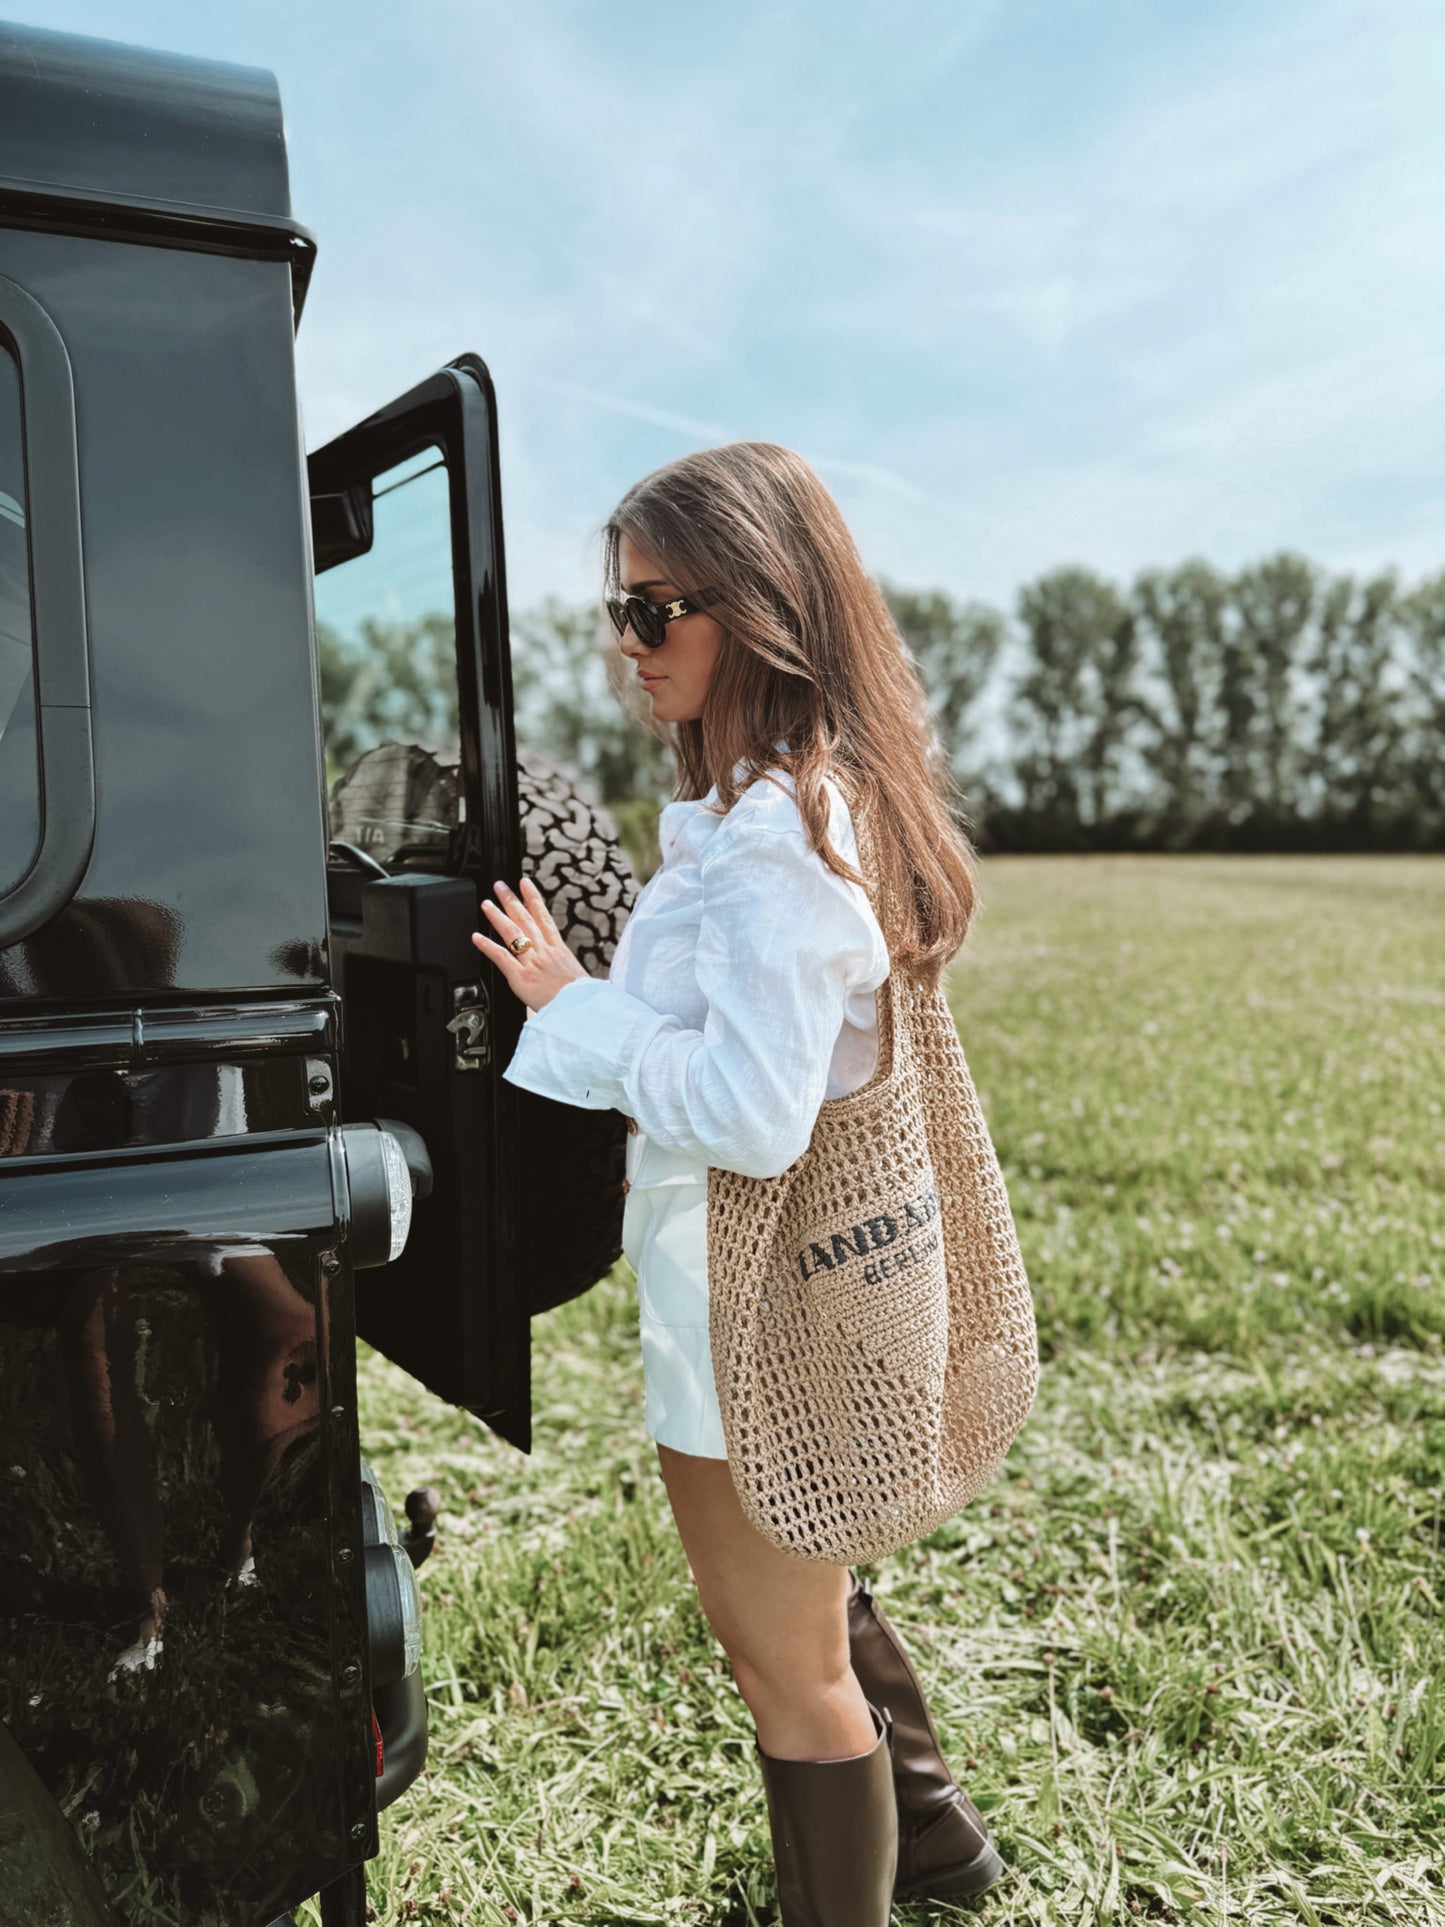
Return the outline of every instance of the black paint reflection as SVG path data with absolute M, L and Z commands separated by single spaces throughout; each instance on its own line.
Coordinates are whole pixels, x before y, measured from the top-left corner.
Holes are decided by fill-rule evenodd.
M 76 898 L 62 912 L 23 941 L 0 951 L 0 995 L 71 1000 L 82 1004 L 131 995 L 137 985 L 156 991 L 175 984 L 182 934 L 181 919 L 168 905 L 138 899 L 95 898 Z
M 369 1725 L 361 1676 L 359 1565 L 337 1566 L 336 1545 L 357 1543 L 355 1437 L 325 1419 L 330 1403 L 353 1396 L 349 1301 L 339 1323 L 322 1257 L 338 1240 L 326 1128 L 307 1083 L 315 1061 L 294 1048 L 232 1060 L 42 1069 L 43 1052 L 0 1076 L 0 1713 L 81 1838 L 126 1927 L 247 1927 L 273 1917 L 357 1854 L 350 1827 L 368 1811 Z M 171 1048 L 158 1013 L 139 1027 L 150 1048 Z M 96 1052 L 119 1049 L 102 1022 Z
M 306 1103 L 307 1064 L 299 1059 L 262 1059 L 234 1063 L 177 1065 L 142 1071 L 124 1071 L 108 1067 L 21 1075 L 0 1071 L 0 1158 L 102 1152 L 201 1142 L 315 1125 L 315 1112 Z
M 297 1276 L 271 1251 L 223 1239 L 188 1264 L 93 1265 L 0 1278 L 0 1407 L 7 1433 L 0 1459 L 0 1587 L 5 1697 L 10 1728 L 88 1844 L 94 1864 L 127 1923 L 264 1919 L 278 1880 L 342 1850 L 332 1797 L 338 1755 L 350 1750 L 339 1724 L 327 1606 L 331 1586 L 326 1465 L 319 1422 L 325 1374 L 315 1279 Z
M 154 1668 L 163 1649 L 167 1601 L 161 1491 L 145 1403 L 143 1363 L 155 1327 L 141 1309 L 145 1293 L 120 1270 L 98 1269 L 82 1273 L 66 1298 L 61 1355 L 78 1465 L 87 1495 L 112 1547 L 136 1616 L 130 1637 L 112 1672 Z M 259 1497 L 286 1450 L 315 1427 L 318 1419 L 316 1316 L 271 1252 L 259 1247 L 242 1245 L 213 1254 L 215 1283 L 200 1289 L 199 1300 L 215 1363 L 211 1415 L 217 1451 L 216 1486 L 223 1509 L 219 1554 L 227 1587 L 242 1588 L 260 1584 L 253 1546 L 253 1520 Z

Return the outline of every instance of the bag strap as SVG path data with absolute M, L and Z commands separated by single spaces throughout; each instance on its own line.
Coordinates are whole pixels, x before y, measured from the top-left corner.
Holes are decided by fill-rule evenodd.
M 900 970 L 890 954 L 889 976 L 875 994 L 878 1048 L 876 1069 L 864 1088 L 869 1088 L 893 1074 L 896 1041 L 906 1020 Z M 853 822 L 860 869 L 869 887 L 871 904 L 882 928 L 883 881 L 877 861 L 877 851 L 870 818 L 854 815 Z M 850 792 L 844 789 L 852 812 L 854 805 Z

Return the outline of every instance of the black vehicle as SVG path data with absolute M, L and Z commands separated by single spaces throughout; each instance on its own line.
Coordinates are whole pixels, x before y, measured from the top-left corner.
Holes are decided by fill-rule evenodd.
M 300 446 L 292 345 L 316 248 L 291 215 L 279 99 L 271 74 L 0 24 L 0 1721 L 0 1927 L 265 1926 L 318 1892 L 327 1923 L 361 1923 L 379 1810 L 417 1776 L 427 1745 L 414 1566 L 427 1549 L 434 1501 L 415 1493 L 403 1537 L 361 1455 L 356 1390 L 357 1334 L 523 1450 L 530 1444 L 529 1317 L 592 1285 L 620 1255 L 623 1119 L 551 1104 L 502 1081 L 524 1011 L 469 939 L 492 879 L 533 868 L 553 899 L 588 907 L 576 941 L 606 949 L 634 889 L 601 819 L 514 742 L 494 392 L 483 361 L 467 353 L 309 459 Z M 455 639 L 454 760 L 420 745 L 377 745 L 328 792 L 315 636 L 317 613 L 339 632 L 417 614 Z

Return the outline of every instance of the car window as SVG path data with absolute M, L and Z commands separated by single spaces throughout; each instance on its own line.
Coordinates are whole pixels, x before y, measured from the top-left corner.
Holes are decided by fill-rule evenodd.
M 19 883 L 36 855 L 41 827 L 33 667 L 31 597 L 20 377 L 16 357 L 0 341 L 0 895 Z
M 455 779 L 437 780 L 432 751 L 457 762 L 458 709 L 450 488 L 443 453 L 433 446 L 375 478 L 373 489 L 373 540 L 366 552 L 325 571 L 316 581 L 315 605 L 326 727 L 328 776 L 345 782 L 346 804 L 339 814 L 333 799 L 330 835 L 354 842 L 385 865 L 402 857 L 445 860 L 458 812 Z

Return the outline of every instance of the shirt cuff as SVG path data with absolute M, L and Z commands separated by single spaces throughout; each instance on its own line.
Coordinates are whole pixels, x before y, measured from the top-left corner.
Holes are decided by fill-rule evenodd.
M 628 1109 L 623 1082 L 650 1038 L 663 1028 L 681 1028 L 678 1018 L 660 1013 L 606 978 L 582 977 L 571 980 L 523 1024 L 517 1047 L 502 1076 L 512 1084 L 583 1109 Z

